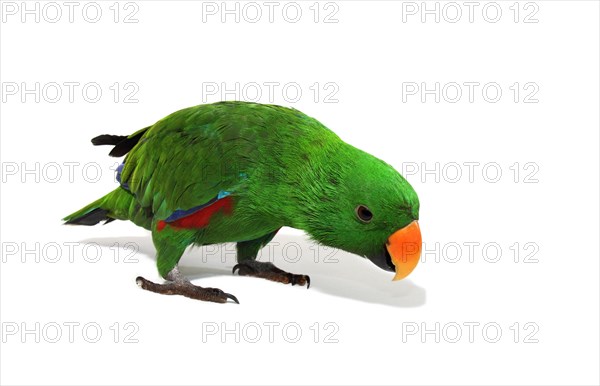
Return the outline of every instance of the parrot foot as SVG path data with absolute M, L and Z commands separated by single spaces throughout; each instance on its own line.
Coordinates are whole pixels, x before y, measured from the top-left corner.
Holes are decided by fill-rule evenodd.
M 206 288 L 194 285 L 191 282 L 184 278 L 179 277 L 172 281 L 168 281 L 163 284 L 158 284 L 150 281 L 142 277 L 136 277 L 136 283 L 143 289 L 160 294 L 171 295 L 179 295 L 198 300 L 220 303 L 227 303 L 229 298 L 239 305 L 238 299 L 235 296 L 225 292 L 217 288 Z
M 286 284 L 298 285 L 302 286 L 306 285 L 308 290 L 310 286 L 310 277 L 307 275 L 299 275 L 286 272 L 278 268 L 270 262 L 262 262 L 253 260 L 249 260 L 236 264 L 233 268 L 232 272 L 234 275 L 237 269 L 240 276 L 248 276 L 262 278 L 269 280 Z

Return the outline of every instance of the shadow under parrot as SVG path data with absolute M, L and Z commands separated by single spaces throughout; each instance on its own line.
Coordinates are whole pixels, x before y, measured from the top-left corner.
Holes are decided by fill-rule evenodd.
M 311 279 L 310 291 L 316 291 L 335 296 L 366 302 L 398 307 L 416 307 L 424 305 L 426 301 L 426 291 L 409 280 L 392 281 L 393 274 L 382 270 L 366 259 L 337 249 L 325 247 L 312 242 L 305 236 L 279 234 L 258 253 L 257 260 L 271 262 L 279 268 L 292 273 L 309 275 Z M 209 277 L 231 275 L 232 268 L 236 263 L 236 248 L 234 243 L 188 248 L 180 263 L 180 270 L 191 280 Z M 140 237 L 94 238 L 82 240 L 83 243 L 96 243 L 101 246 L 110 247 L 117 243 L 122 246 L 133 245 L 137 249 L 135 253 L 144 256 L 155 263 L 155 249 L 151 236 Z

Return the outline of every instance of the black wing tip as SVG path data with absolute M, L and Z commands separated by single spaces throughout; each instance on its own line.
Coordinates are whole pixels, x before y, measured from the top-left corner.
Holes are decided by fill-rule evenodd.
M 109 156 L 116 157 L 120 157 L 126 155 L 139 141 L 144 134 L 150 127 L 148 127 L 138 132 L 137 134 L 130 136 L 111 135 L 105 134 L 101 135 L 94 138 L 91 141 L 95 146 L 100 145 L 112 145 L 115 147 L 110 151 Z
M 114 157 L 120 157 L 126 155 L 133 146 L 129 147 L 130 146 L 124 147 L 126 146 L 121 146 L 117 145 L 109 152 L 109 156 Z
M 113 220 L 108 215 L 109 211 L 101 208 L 97 208 L 79 217 L 71 219 L 65 222 L 64 225 L 82 225 L 91 226 L 95 225 L 104 220 L 106 220 L 105 224 Z
M 141 138 L 147 130 L 146 129 L 134 135 L 127 137 L 121 141 L 113 148 L 109 154 L 109 156 L 116 157 L 120 157 L 125 155 L 139 142 Z
M 127 139 L 127 136 L 126 136 L 104 134 L 93 138 L 91 141 L 94 146 L 105 145 L 116 145 L 123 141 L 123 140 Z

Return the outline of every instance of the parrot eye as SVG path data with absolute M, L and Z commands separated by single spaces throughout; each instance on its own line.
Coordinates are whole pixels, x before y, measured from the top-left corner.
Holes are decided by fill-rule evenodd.
M 357 206 L 355 211 L 357 216 L 361 221 L 366 223 L 370 222 L 373 216 L 372 212 L 365 206 L 364 205 L 360 205 L 358 206 Z

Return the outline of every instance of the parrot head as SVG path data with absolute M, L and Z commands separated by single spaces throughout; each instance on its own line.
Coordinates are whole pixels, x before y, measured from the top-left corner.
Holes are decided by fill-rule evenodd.
M 419 262 L 421 250 L 421 235 L 419 225 L 419 202 L 417 194 L 409 183 L 392 166 L 373 156 L 353 147 L 347 157 L 337 158 L 346 160 L 341 164 L 336 164 L 330 169 L 325 171 L 327 177 L 319 198 L 313 201 L 308 215 L 308 225 L 306 230 L 315 241 L 365 257 L 383 270 L 395 272 L 394 280 L 403 279 L 413 271 Z

